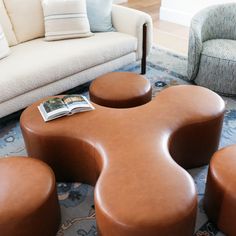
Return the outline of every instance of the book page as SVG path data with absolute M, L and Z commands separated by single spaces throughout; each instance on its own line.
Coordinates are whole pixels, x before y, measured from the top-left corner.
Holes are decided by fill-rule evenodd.
M 79 111 L 85 111 L 94 109 L 92 105 L 90 103 L 84 96 L 80 95 L 67 95 L 63 97 L 64 104 L 65 103 L 71 112 L 75 109 Z
M 47 118 L 59 116 L 63 114 L 67 114 L 69 112 L 67 106 L 66 106 L 61 98 L 51 98 L 43 103 L 42 106 L 44 110 L 47 115 Z

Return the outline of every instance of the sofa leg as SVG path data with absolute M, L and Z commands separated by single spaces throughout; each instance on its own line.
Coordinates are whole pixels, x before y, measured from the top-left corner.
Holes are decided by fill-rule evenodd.
M 147 49 L 147 25 L 146 22 L 143 26 L 143 35 L 142 50 L 141 68 L 141 73 L 142 75 L 146 74 L 146 65 Z

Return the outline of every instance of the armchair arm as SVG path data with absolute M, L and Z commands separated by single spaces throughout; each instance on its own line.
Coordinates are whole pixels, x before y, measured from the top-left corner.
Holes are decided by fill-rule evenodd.
M 194 80 L 197 75 L 199 67 L 200 59 L 203 45 L 202 36 L 202 30 L 201 30 L 203 25 L 202 24 L 201 18 L 197 17 L 194 17 L 191 22 L 191 24 L 189 34 L 188 56 L 188 64 L 187 71 L 188 79 L 190 80 Z
M 137 38 L 138 39 L 137 52 L 137 59 L 141 59 L 143 55 L 143 27 L 145 23 L 147 26 L 147 34 L 146 51 L 147 55 L 149 54 L 152 44 L 153 37 L 152 34 L 153 30 L 152 27 L 152 21 L 151 17 L 147 14 L 143 12 L 125 7 L 117 5 L 113 5 L 112 12 L 112 19 L 114 27 L 116 28 L 118 32 L 129 34 Z
M 196 76 L 198 72 L 199 65 L 203 44 L 205 41 L 213 39 L 236 39 L 236 32 L 235 28 L 236 22 L 236 3 L 230 3 L 228 4 L 222 4 L 209 7 L 202 10 L 194 16 L 191 22 L 189 39 L 188 62 L 188 76 L 189 80 L 193 80 Z

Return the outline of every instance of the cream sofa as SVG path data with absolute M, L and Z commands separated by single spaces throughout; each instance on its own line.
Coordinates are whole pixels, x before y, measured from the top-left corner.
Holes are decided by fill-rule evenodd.
M 9 44 L 11 47 L 11 54 L 0 61 L 0 118 L 24 108 L 40 98 L 61 93 L 91 80 L 102 74 L 112 71 L 130 63 L 134 62 L 143 58 L 143 62 L 145 65 L 145 50 L 148 55 L 152 42 L 152 22 L 150 16 L 142 12 L 116 5 L 113 5 L 112 12 L 112 20 L 117 32 L 96 33 L 93 37 L 76 39 L 47 42 L 44 39 L 44 26 L 43 13 L 40 0 L 0 0 L 0 21 Z M 146 44 L 143 40 L 144 24 L 147 28 Z

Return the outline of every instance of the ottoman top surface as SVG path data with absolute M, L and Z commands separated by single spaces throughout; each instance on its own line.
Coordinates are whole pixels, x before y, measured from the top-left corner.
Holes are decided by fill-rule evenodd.
M 38 160 L 32 158 L 14 157 L 10 157 L 8 158 L 2 158 L 0 161 L 0 217 L 1 223 L 6 222 L 13 216 L 16 217 L 26 215 L 38 208 L 48 197 L 50 195 L 52 187 L 55 185 L 55 180 L 54 175 L 51 169 L 44 163 Z
M 151 86 L 148 80 L 146 79 L 142 76 L 141 75 L 129 72 L 112 72 L 97 78 L 92 83 L 90 87 L 90 93 L 91 93 L 98 97 L 102 97 L 103 99 L 116 100 L 125 100 L 135 98 L 147 93 L 151 90 Z
M 211 163 L 210 167 L 213 174 L 216 179 L 217 179 L 218 183 L 222 185 L 224 189 L 228 189 L 226 190 L 230 192 L 232 191 L 234 194 L 236 187 L 236 145 L 233 145 L 222 149 L 217 152 L 216 152 L 211 161 Z

